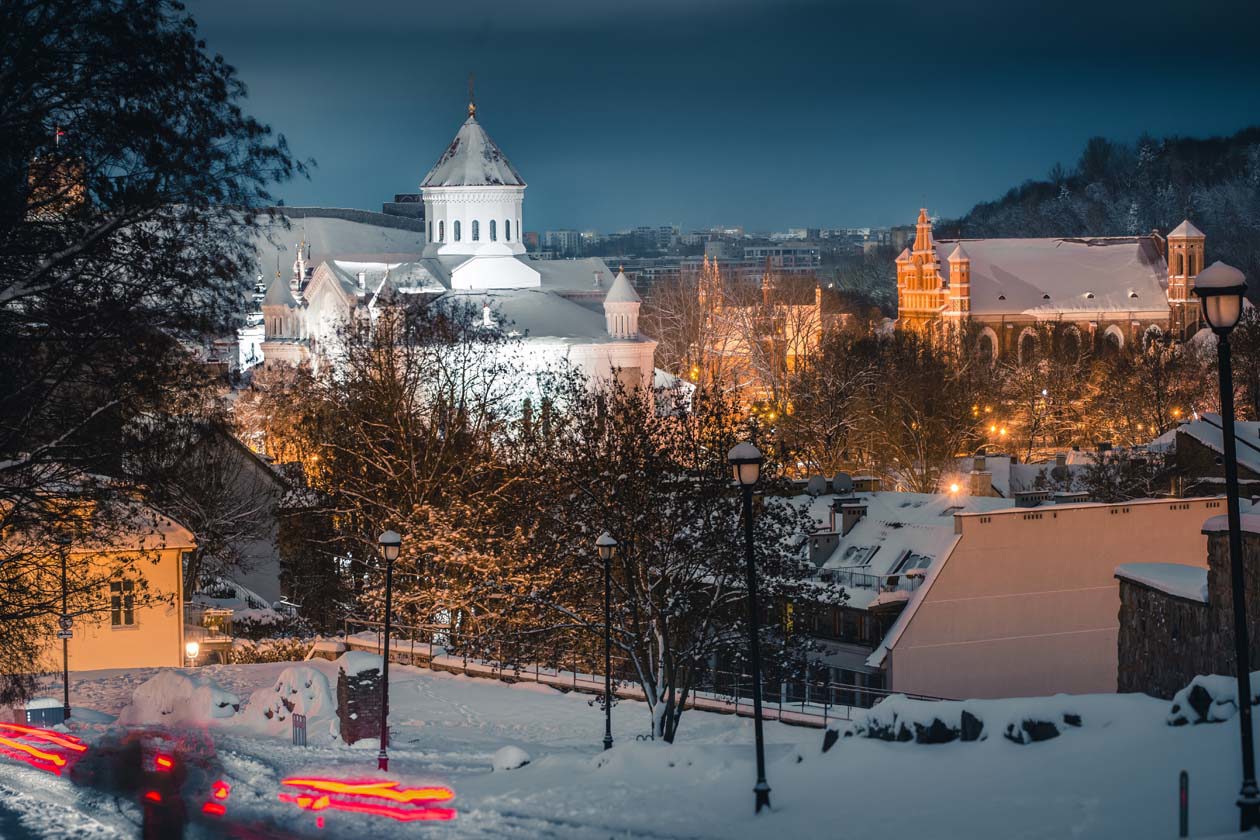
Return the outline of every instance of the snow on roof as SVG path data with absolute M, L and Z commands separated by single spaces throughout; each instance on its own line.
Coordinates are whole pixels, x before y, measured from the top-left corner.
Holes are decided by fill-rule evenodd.
M 1087 239 L 982 239 L 966 241 L 967 254 L 971 262 L 970 287 L 972 313 L 986 315 L 1021 314 L 1049 316 L 1056 313 L 1145 312 L 1167 312 L 1166 263 L 1155 242 L 1149 236 Z M 957 243 L 943 240 L 936 243 L 938 257 L 942 257 Z M 942 277 L 949 278 L 948 260 L 940 260 Z
M 360 272 L 365 273 L 365 289 L 377 290 L 388 272 L 391 285 L 400 292 L 417 293 L 423 292 L 438 293 L 446 291 L 448 278 L 440 261 L 429 258 L 409 261 L 367 261 L 334 259 L 328 262 L 329 268 L 347 291 L 359 293 L 366 290 L 359 287 L 357 277 Z
M 464 295 L 480 300 L 487 300 L 497 311 L 507 330 L 523 333 L 528 340 L 541 339 L 559 339 L 569 342 L 584 344 L 610 342 L 615 340 L 608 334 L 606 321 L 603 315 L 551 291 L 540 289 L 516 290 L 472 290 L 451 292 L 450 295 Z
M 263 305 L 275 305 L 297 307 L 297 302 L 291 292 L 289 281 L 284 279 L 277 273 L 270 284 L 262 302 Z
M 855 498 L 867 507 L 867 512 L 846 535 L 839 538 L 837 546 L 819 568 L 842 572 L 840 579 L 856 574 L 882 578 L 893 573 L 903 573 L 913 565 L 920 572 L 931 567 L 951 550 L 956 540 L 953 514 L 983 512 L 1012 507 L 1013 501 L 1004 498 L 960 495 L 881 492 L 856 494 Z M 830 507 L 837 496 L 824 495 L 816 498 L 806 496 L 798 497 L 800 502 L 809 504 L 811 514 L 824 528 L 830 524 Z M 877 603 L 878 589 L 847 586 L 849 597 L 846 606 L 862 609 Z M 922 559 L 918 563 L 904 563 L 911 555 Z
M 382 670 L 383 656 L 365 651 L 349 650 L 333 662 L 344 670 L 347 675 L 357 675 L 374 670 Z
M 1150 562 L 1122 564 L 1115 569 L 1116 578 L 1141 584 L 1176 597 L 1203 603 L 1208 602 L 1207 569 L 1183 564 Z
M 1236 421 L 1234 425 L 1235 432 L 1237 459 L 1239 464 L 1256 473 L 1260 473 L 1260 422 L 1250 421 Z M 1184 423 L 1176 428 L 1177 434 L 1186 434 L 1219 454 L 1224 454 L 1223 434 L 1220 415 L 1215 413 L 1202 413 L 1198 419 Z
M 950 255 L 949 260 L 954 261 L 969 260 L 969 255 L 963 247 L 961 241 Z
M 421 187 L 499 186 L 526 186 L 524 182 L 496 144 L 491 140 L 474 116 L 470 114 L 457 133 L 450 145 L 422 182 Z
M 287 229 L 278 221 L 264 224 L 255 240 L 261 273 L 267 275 L 275 270 L 274 263 L 278 254 L 282 265 L 291 265 L 294 244 L 303 239 L 310 245 L 311 256 L 308 266 L 330 259 L 383 259 L 390 256 L 396 261 L 419 257 L 424 247 L 424 236 L 422 232 L 338 218 L 307 215 L 303 217 L 291 218 Z M 364 213 L 367 219 L 374 214 Z
M 641 303 L 641 299 L 624 273 L 619 271 L 604 300 L 605 303 Z
M 518 257 L 539 273 L 541 286 L 559 291 L 590 292 L 598 293 L 601 297 L 596 300 L 602 300 L 602 287 L 596 288 L 594 280 L 597 273 L 604 283 L 612 273 L 603 259 L 597 257 L 577 259 L 553 260 L 541 260 L 524 257 Z
M 1193 238 L 1197 237 L 1201 238 L 1205 236 L 1193 223 L 1186 219 L 1175 228 L 1168 234 L 1168 238 L 1181 237 Z

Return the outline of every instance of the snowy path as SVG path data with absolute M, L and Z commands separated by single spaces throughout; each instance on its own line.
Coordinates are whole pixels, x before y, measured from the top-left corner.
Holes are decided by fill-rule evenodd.
M 1233 723 L 1175 728 L 1164 725 L 1167 703 L 1138 696 L 1083 698 L 1085 725 L 1053 740 L 1026 746 L 996 736 L 982 742 L 927 746 L 856 739 L 841 740 L 827 755 L 820 752 L 821 732 L 771 722 L 766 725 L 768 773 L 775 811 L 752 818 L 752 721 L 693 711 L 684 716 L 678 745 L 636 741 L 649 720 L 642 703 L 623 701 L 614 708 L 615 749 L 601 752 L 602 714 L 587 696 L 399 666 L 392 668 L 393 738 L 390 775 L 410 782 L 444 784 L 456 791 L 457 820 L 420 826 L 357 814 L 327 814 L 327 830 L 316 831 L 313 816 L 276 799 L 280 780 L 295 773 L 357 778 L 375 776 L 375 742 L 347 747 L 312 727 L 308 748 L 293 747 L 288 738 L 256 734 L 235 723 L 211 728 L 219 758 L 234 789 L 231 808 L 242 818 L 282 826 L 294 837 L 559 838 L 669 838 L 864 837 L 999 838 L 1143 838 L 1176 836 L 1176 786 L 1179 770 L 1189 770 L 1192 836 L 1227 835 L 1234 826 L 1237 779 L 1237 727 Z M 134 837 L 123 815 L 84 800 L 60 781 L 21 765 L 0 761 L 0 837 L 36 818 L 55 836 Z M 75 676 L 74 703 L 114 715 L 151 672 L 102 672 Z M 243 697 L 275 680 L 284 665 L 207 667 L 198 671 Z M 534 760 L 519 770 L 491 772 L 492 754 L 505 744 L 523 747 Z M 332 663 L 313 663 L 332 677 Z

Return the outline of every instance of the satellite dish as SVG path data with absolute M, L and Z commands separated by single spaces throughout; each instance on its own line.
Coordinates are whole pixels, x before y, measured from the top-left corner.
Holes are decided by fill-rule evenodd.
M 838 472 L 831 481 L 831 486 L 834 493 L 839 494 L 847 494 L 852 492 L 853 488 L 853 484 L 851 476 L 845 472 Z
M 827 488 L 827 480 L 822 475 L 816 475 L 809 479 L 806 486 L 806 493 L 811 496 L 816 497 L 820 496 L 826 492 Z

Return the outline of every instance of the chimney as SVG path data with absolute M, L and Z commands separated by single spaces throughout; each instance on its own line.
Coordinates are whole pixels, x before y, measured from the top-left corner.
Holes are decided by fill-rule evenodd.
M 986 470 L 986 456 L 983 454 L 979 454 L 974 457 L 972 471 L 975 472 L 982 472 Z
M 994 495 L 992 485 L 992 473 L 986 470 L 974 470 L 969 473 L 969 494 L 972 496 L 990 496 Z
M 366 271 L 360 270 L 356 275 L 357 284 L 359 289 L 366 289 Z
M 1063 468 L 1067 466 L 1067 456 L 1066 452 L 1058 452 L 1055 457 L 1055 466 L 1059 468 Z
M 829 532 L 817 532 L 811 536 L 809 548 L 809 561 L 817 568 L 827 561 L 838 545 L 840 536 L 833 531 Z
M 857 499 L 851 498 L 838 501 L 841 517 L 841 525 L 840 536 L 846 536 L 852 529 L 865 515 L 867 511 L 867 504 Z

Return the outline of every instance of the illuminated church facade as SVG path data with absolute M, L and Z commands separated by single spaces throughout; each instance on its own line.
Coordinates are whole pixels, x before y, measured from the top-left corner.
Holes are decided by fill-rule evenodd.
M 539 368 L 565 362 L 594 381 L 616 378 L 628 386 L 653 386 L 655 341 L 639 333 L 640 298 L 624 273 L 613 274 L 601 259 L 535 260 L 528 256 L 523 242 L 524 181 L 477 121 L 475 104 L 470 103 L 466 120 L 421 185 L 426 219 L 420 242 L 401 243 L 396 231 L 332 219 L 302 218 L 303 229 L 320 243 L 299 243 L 290 278 L 274 277 L 262 302 L 264 337 L 261 347 L 264 366 L 306 364 L 335 356 L 339 332 L 351 318 L 372 316 L 380 307 L 441 298 L 465 299 L 483 311 L 484 317 L 519 337 L 523 355 Z M 381 243 L 387 253 L 362 253 L 362 242 Z M 353 238 L 356 247 L 342 247 Z
M 1194 279 L 1204 266 L 1205 234 L 1185 220 L 1165 237 L 1155 232 L 1143 236 L 1052 238 L 936 239 L 926 209 L 919 211 L 914 244 L 896 258 L 899 327 L 927 333 L 941 333 L 969 321 L 978 331 L 978 351 L 993 358 L 1027 361 L 1051 350 L 1123 348 L 1157 333 L 1184 339 L 1200 328 L 1198 301 L 1191 296 Z M 1041 347 L 1049 336 L 1055 348 Z

